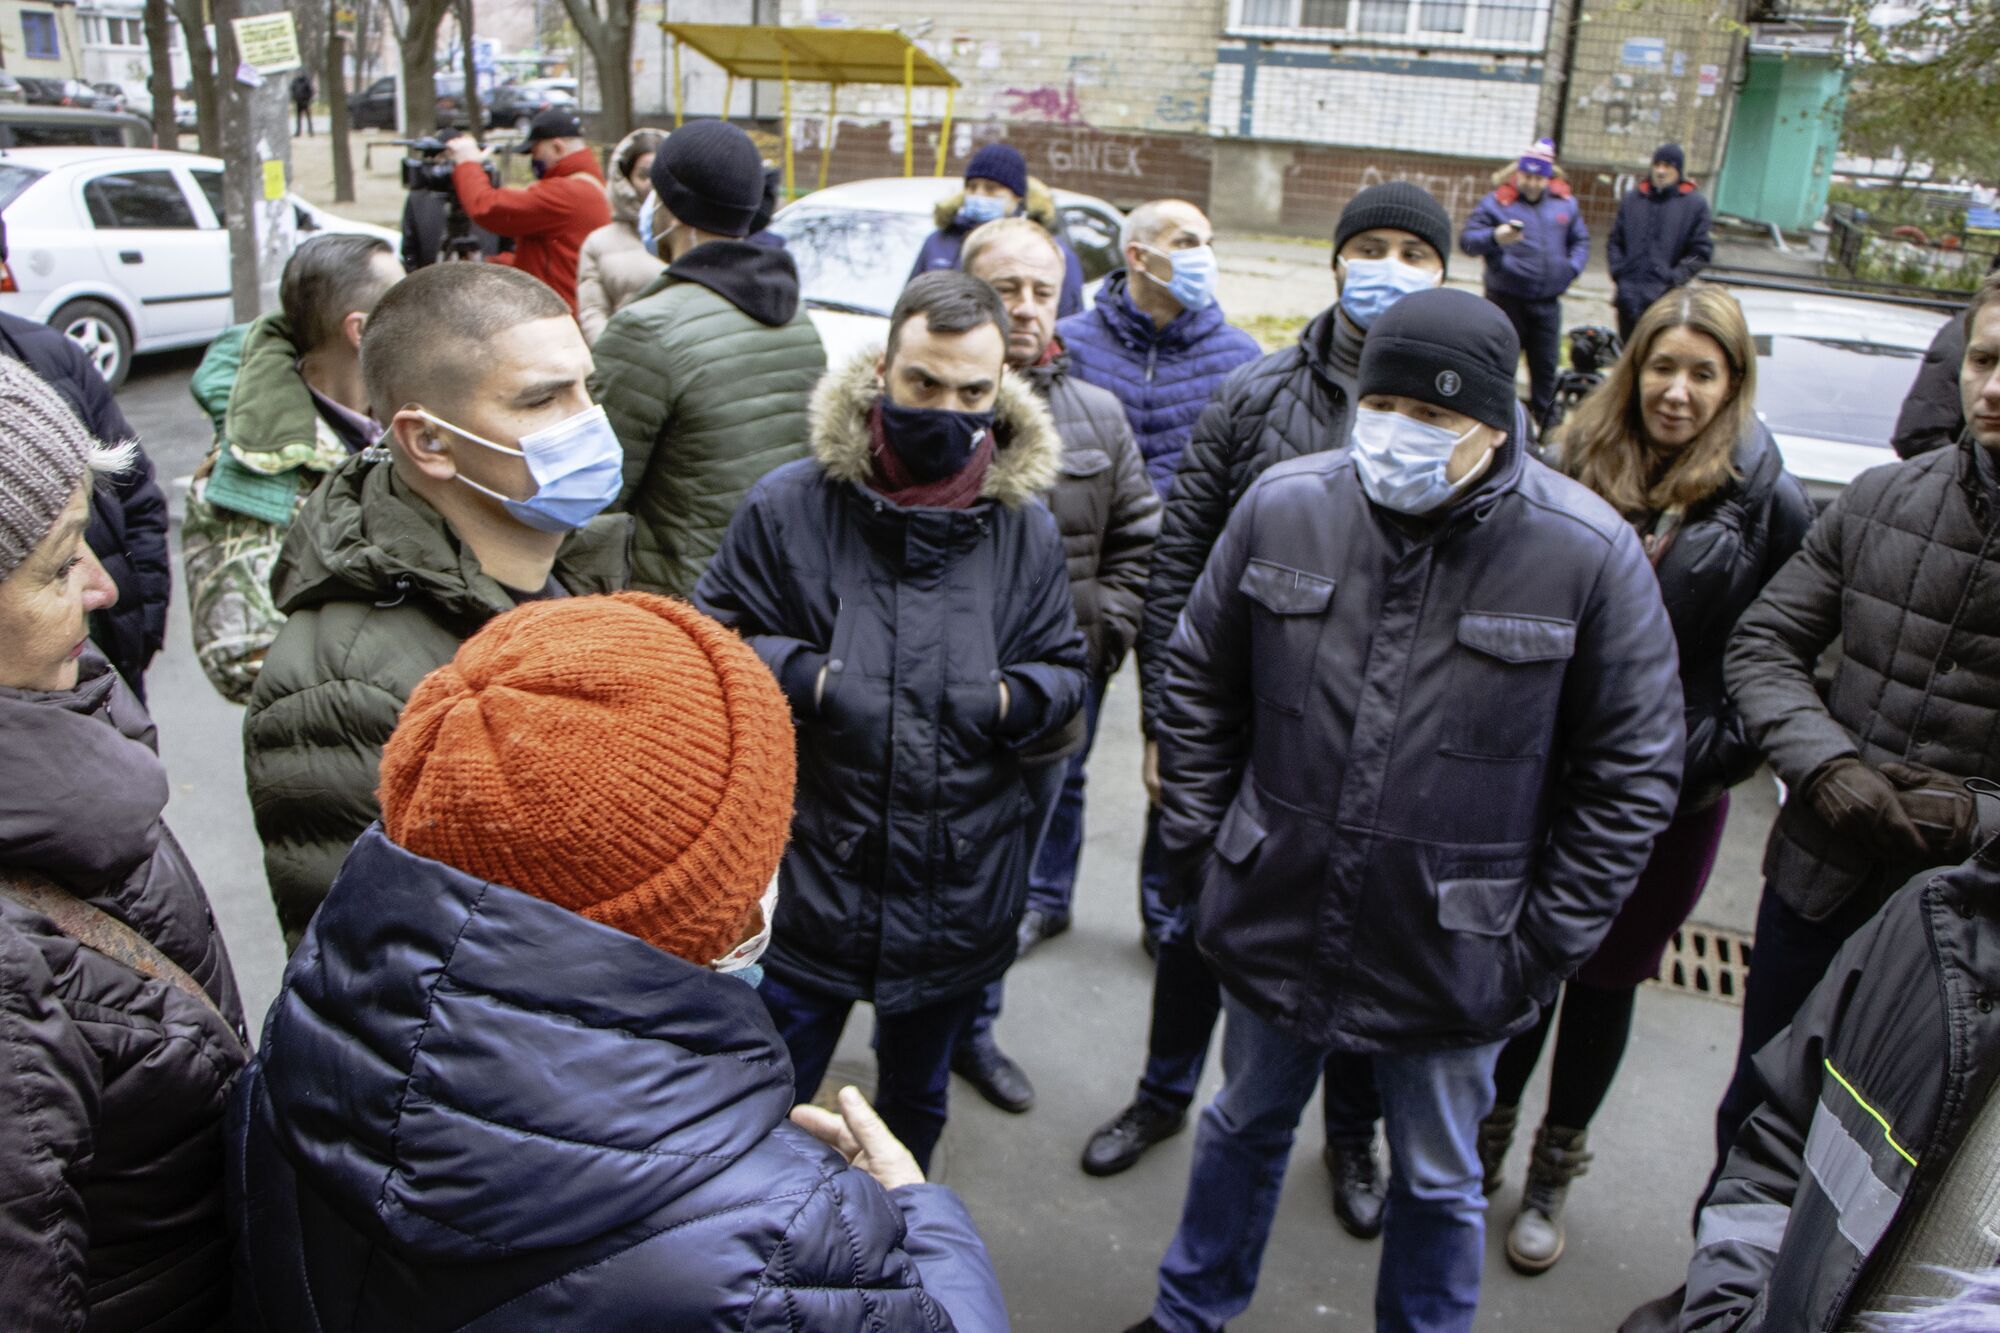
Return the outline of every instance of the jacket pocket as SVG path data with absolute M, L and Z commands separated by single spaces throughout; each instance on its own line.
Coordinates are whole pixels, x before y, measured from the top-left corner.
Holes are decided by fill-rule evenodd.
M 1251 559 L 1239 581 L 1238 590 L 1252 601 L 1251 659 L 1255 664 L 1252 687 L 1258 699 L 1275 710 L 1294 715 L 1301 714 L 1310 685 L 1320 636 L 1337 583 L 1323 576 L 1262 559 Z
M 1520 876 L 1494 877 L 1468 877 L 1439 878 L 1436 884 L 1438 924 L 1445 930 L 1494 937 L 1512 935 L 1526 896 L 1527 880 Z
M 1086 478 L 1098 475 L 1109 468 L 1112 460 L 1107 452 L 1099 449 L 1074 449 L 1064 451 L 1060 460 L 1060 470 L 1063 475 L 1074 478 Z
M 1220 860 L 1232 866 L 1242 867 L 1251 859 L 1267 836 L 1267 831 L 1249 809 L 1240 793 L 1225 813 L 1217 832 L 1214 844 L 1215 853 Z
M 1478 758 L 1507 759 L 1545 758 L 1550 750 L 1566 664 L 1575 653 L 1577 626 L 1574 620 L 1538 616 L 1468 611 L 1459 617 L 1451 678 L 1452 723 L 1444 728 L 1443 751 Z
M 1434 884 L 1436 916 L 1443 966 L 1437 972 L 1438 979 L 1450 978 L 1449 988 L 1469 1030 L 1493 1032 L 1516 1016 L 1530 992 L 1516 929 L 1530 881 L 1518 862 L 1510 865 L 1499 864 L 1444 866 Z

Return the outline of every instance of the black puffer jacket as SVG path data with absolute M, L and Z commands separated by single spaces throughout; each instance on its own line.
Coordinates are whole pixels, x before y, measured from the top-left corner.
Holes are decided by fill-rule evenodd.
M 1048 405 L 1062 448 L 1057 481 L 1046 499 L 1062 536 L 1078 626 L 1085 639 L 1089 672 L 1103 680 L 1116 672 L 1136 638 L 1145 595 L 1148 563 L 1159 530 L 1161 502 L 1149 479 L 1122 405 L 1115 396 L 1070 374 L 1068 355 L 1059 353 L 1052 362 L 1020 373 Z
M 1274 1024 L 1311 1044 L 1364 1053 L 1420 1052 L 1492 1042 L 1524 1029 L 1604 935 L 1673 811 L 1683 743 L 1672 631 L 1637 536 L 1601 499 L 1529 458 L 1515 436 L 1504 445 L 1486 480 L 1435 518 L 1409 521 L 1368 501 L 1346 449 L 1295 460 L 1265 472 L 1234 511 L 1171 640 L 1160 735 L 1163 843 L 1178 875 L 1211 848 L 1195 907 L 1198 944 L 1231 994 Z
M 1681 810 L 1700 810 L 1755 772 L 1763 760 L 1729 700 L 1724 681 L 1723 656 L 1733 628 L 1762 588 L 1798 549 L 1813 519 L 1813 507 L 1802 483 L 1785 471 L 1775 440 L 1761 422 L 1753 422 L 1747 436 L 1738 443 L 1732 461 L 1740 479 L 1690 512 L 1655 570 L 1678 646 L 1687 735 L 1686 759 L 1680 797 Z
M 1891 443 L 1898 456 L 1907 459 L 1955 444 L 1965 425 L 1960 379 L 1965 343 L 1964 318 L 1958 314 L 1943 322 L 1926 354 L 1900 410 Z
M 0 895 L 0 1204 L 0 1321 L 8 1330 L 209 1330 L 227 1316 L 229 1277 L 223 1193 L 223 1120 L 228 1090 L 244 1058 L 237 1037 L 198 1000 L 79 944 L 39 914 Z M 150 720 L 103 658 L 87 652 L 78 686 L 58 693 L 0 689 L 0 864 L 44 874 L 130 926 L 188 972 L 240 1033 L 243 1017 L 229 960 L 196 874 L 160 818 L 169 791 Z
M 1607 244 L 1607 263 L 1616 288 L 1615 304 L 1634 320 L 1670 289 L 1690 282 L 1713 259 L 1710 206 L 1693 182 L 1685 181 L 1662 193 L 1646 179 L 1621 200 Z
M 1870 470 L 1858 476 L 1813 525 L 1799 553 L 1775 575 L 1740 621 L 1724 657 L 1727 688 L 1753 741 L 1794 794 L 1830 760 L 1854 755 L 1870 765 L 1902 760 L 1961 778 L 2000 773 L 2000 514 L 1967 444 Z M 1923 864 L 1882 860 L 1871 850 L 1836 838 L 1803 798 L 1786 801 L 1767 844 L 1763 873 L 1787 906 L 1810 920 L 1823 920 L 1860 893 L 1873 908 Z M 1813 676 L 1819 657 L 1838 638 L 1843 647 L 1830 684 L 1822 693 Z
M 1332 306 L 1309 322 L 1294 345 L 1268 354 L 1233 371 L 1200 416 L 1180 461 L 1164 510 L 1149 577 L 1138 657 L 1143 688 L 1142 715 L 1149 736 L 1163 703 L 1167 646 L 1184 606 L 1232 510 L 1254 480 L 1275 463 L 1345 445 L 1350 431 L 1362 334 Z
M 1033 850 L 1020 750 L 1063 726 L 1083 705 L 1086 675 L 1059 534 L 1038 497 L 1055 479 L 1060 447 L 1047 412 L 1019 380 L 1005 377 L 996 409 L 997 450 L 980 500 L 966 510 L 899 507 L 869 489 L 875 348 L 824 379 L 813 399 L 813 457 L 771 471 L 752 489 L 696 587 L 696 605 L 741 633 L 780 681 L 800 723 L 797 804 L 766 966 L 787 981 L 825 992 L 871 1000 L 883 1012 L 907 1012 L 980 988 L 1010 964 Z M 1000 716 L 1002 682 L 1012 701 Z
M 90 635 L 143 703 L 145 670 L 163 644 L 172 583 L 168 551 L 169 508 L 156 482 L 154 464 L 141 448 L 133 466 L 93 490 L 86 542 L 119 590 L 116 604 L 91 616 Z M 108 386 L 83 351 L 60 332 L 43 325 L 0 312 L 0 352 L 24 363 L 61 395 L 95 439 L 110 445 L 137 440 Z
M 2000 1046 L 2000 844 L 1990 842 L 1968 864 L 1911 882 L 1845 944 L 1788 1029 L 1755 1059 L 1767 1098 L 1743 1127 L 1699 1216 L 1697 1248 L 1690 1266 L 1680 1328 L 1694 1332 L 1812 1333 L 1853 1328 L 1866 1293 L 1947 1175 L 1971 1125 L 1996 1091 Z

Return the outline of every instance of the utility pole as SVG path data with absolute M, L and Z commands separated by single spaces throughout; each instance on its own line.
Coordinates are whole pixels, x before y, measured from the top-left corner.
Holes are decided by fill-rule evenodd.
M 282 270 L 295 244 L 295 219 L 287 196 L 291 186 L 291 146 L 287 85 L 292 70 L 269 70 L 257 75 L 246 68 L 234 24 L 234 19 L 290 13 L 283 0 L 212 0 L 217 55 L 216 81 L 222 92 L 221 112 L 224 170 L 224 202 L 230 236 L 232 293 L 236 321 L 245 323 L 276 307 Z M 258 80 L 254 87 L 243 81 L 246 77 Z

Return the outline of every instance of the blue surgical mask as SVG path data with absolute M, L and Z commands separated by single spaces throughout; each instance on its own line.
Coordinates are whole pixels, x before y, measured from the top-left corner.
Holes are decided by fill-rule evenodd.
M 711 963 L 710 968 L 720 974 L 734 976 L 754 988 L 760 986 L 765 972 L 761 960 L 772 938 L 778 891 L 779 877 L 775 873 L 760 900 L 762 924 L 754 935 Z
M 524 458 L 538 489 L 521 501 L 502 495 L 458 473 L 458 480 L 501 504 L 512 517 L 529 528 L 552 534 L 566 533 L 588 523 L 616 500 L 622 486 L 623 450 L 602 406 L 594 405 L 547 428 L 522 436 L 517 447 L 505 446 L 483 438 L 418 408 L 416 413 L 434 425 L 490 450 Z
M 1378 259 L 1342 258 L 1339 304 L 1355 325 L 1364 330 L 1372 326 L 1375 319 L 1404 296 L 1437 287 L 1442 282 L 1443 272 L 1418 268 L 1391 257 Z
M 637 219 L 637 229 L 642 246 L 646 252 L 657 256 L 655 226 L 657 194 L 649 193 L 640 207 Z
M 1457 484 L 1446 480 L 1449 460 L 1459 444 L 1479 428 L 1477 422 L 1462 435 L 1454 435 L 1448 429 L 1420 422 L 1399 413 L 1357 408 L 1351 435 L 1352 451 L 1362 488 L 1374 503 L 1405 514 L 1422 516 L 1445 505 L 1483 473 L 1491 448 Z
M 1007 216 L 1013 209 L 1007 201 L 997 197 L 984 195 L 966 195 L 956 215 L 956 220 L 969 229 Z
M 1172 277 L 1160 285 L 1187 311 L 1200 311 L 1212 303 L 1214 286 L 1218 275 L 1218 263 L 1211 244 L 1168 252 L 1145 247 L 1153 253 L 1165 255 L 1172 265 Z M 1160 283 L 1149 271 L 1145 273 L 1149 280 Z

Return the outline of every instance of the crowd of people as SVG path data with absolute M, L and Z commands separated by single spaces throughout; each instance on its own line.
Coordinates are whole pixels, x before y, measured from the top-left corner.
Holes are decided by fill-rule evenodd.
M 198 661 L 243 718 L 247 791 L 290 964 L 254 1043 L 207 897 L 173 834 L 142 679 L 165 625 L 166 511 L 132 429 L 82 356 L 46 329 L 0 318 L 0 1280 L 10 1329 L 1002 1329 L 1007 1305 L 971 1210 L 928 1177 L 956 1074 L 1006 1112 L 1034 1106 L 1033 1082 L 995 1035 L 1011 964 L 1070 927 L 1095 736 L 1127 653 L 1137 655 L 1148 813 L 1138 889 L 1154 982 L 1135 1095 L 1080 1146 L 1083 1172 L 1113 1175 L 1185 1127 L 1219 1019 L 1223 1086 L 1198 1116 L 1184 1206 L 1137 1332 L 1209 1333 L 1250 1307 L 1301 1113 L 1318 1088 L 1339 1225 L 1379 1244 L 1378 1329 L 1469 1331 L 1479 1304 L 1487 1212 L 1545 1046 L 1553 1064 L 1505 1257 L 1527 1275 L 1560 1262 L 1566 1201 L 1630 1036 L 1636 998 L 1709 882 L 1735 787 L 1768 764 L 1788 792 L 1770 839 L 1742 1027 L 1684 1287 L 1632 1312 L 1628 1330 L 1946 1328 L 1940 1309 L 1991 1303 L 2000 1259 L 2000 800 L 2000 598 L 2000 276 L 1947 323 L 1904 416 L 1931 436 L 1816 511 L 1757 415 L 1757 348 L 1731 295 L 1697 277 L 1710 256 L 1707 207 L 1671 143 L 1620 207 L 1610 246 L 1623 354 L 1559 429 L 1546 432 L 1563 292 L 1585 266 L 1589 234 L 1546 140 L 1511 164 L 1456 237 L 1485 267 L 1485 296 L 1447 285 L 1454 221 L 1415 183 L 1364 188 L 1331 220 L 1330 301 L 1289 346 L 1265 354 L 1220 308 L 1214 227 L 1191 202 L 1154 199 L 1127 215 L 1117 270 L 1089 303 L 1043 184 L 1004 142 L 976 151 L 889 316 L 883 344 L 828 365 L 753 141 L 722 121 L 632 134 L 600 165 L 566 110 L 532 126 L 533 187 L 499 189 L 467 138 L 450 144 L 466 215 L 513 246 L 489 262 L 405 266 L 379 239 L 316 236 L 289 259 L 276 309 L 211 346 L 192 384 L 217 433 L 188 496 L 181 551 Z M 820 1091 L 855 1004 L 872 1006 L 876 1088 Z

